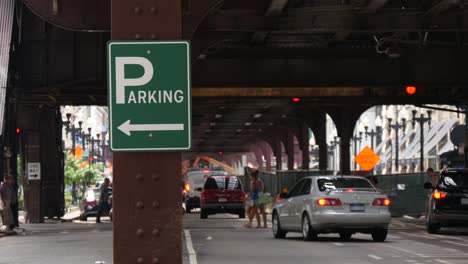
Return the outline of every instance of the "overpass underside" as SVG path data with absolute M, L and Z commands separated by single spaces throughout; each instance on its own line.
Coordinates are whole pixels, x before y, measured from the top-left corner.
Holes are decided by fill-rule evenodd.
M 22 163 L 42 162 L 42 183 L 30 183 L 27 191 L 31 222 L 42 221 L 44 216 L 54 217 L 63 214 L 63 175 L 62 122 L 59 107 L 63 105 L 107 105 L 106 44 L 111 38 L 111 13 L 126 18 L 112 21 L 112 29 L 126 29 L 126 39 L 165 39 L 179 31 L 174 37 L 191 40 L 193 99 L 193 149 L 183 157 L 221 151 L 225 153 L 253 152 L 257 158 L 271 152 L 281 167 L 282 151 L 288 154 L 288 169 L 296 138 L 301 150 L 304 165 L 309 158 L 308 128 L 313 131 L 319 145 L 320 169 L 327 169 L 327 148 L 325 122 L 326 113 L 334 120 L 341 140 L 341 172 L 349 173 L 349 146 L 356 121 L 366 109 L 379 104 L 435 104 L 466 105 L 468 92 L 465 87 L 468 82 L 468 16 L 461 1 L 397 1 L 391 0 L 345 1 L 340 4 L 331 1 L 283 0 L 241 1 L 237 0 L 163 1 L 157 6 L 151 1 L 122 4 L 111 10 L 110 1 L 43 1 L 23 0 L 23 4 L 17 1 L 7 95 L 7 125 L 4 137 L 4 146 L 9 146 L 24 159 Z M 407 85 L 417 86 L 419 92 L 412 96 L 406 95 L 404 89 Z M 17 162 L 12 159 L 6 159 L 9 168 Z M 19 137 L 14 133 L 17 126 L 23 131 Z M 291 102 L 291 97 L 300 97 L 300 103 Z

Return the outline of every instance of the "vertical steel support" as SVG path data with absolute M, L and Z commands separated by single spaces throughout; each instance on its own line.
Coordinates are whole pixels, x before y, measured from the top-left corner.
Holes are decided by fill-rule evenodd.
M 275 134 L 274 139 L 274 154 L 276 158 L 276 170 L 278 171 L 282 170 L 282 151 L 281 140 L 279 136 Z
M 136 264 L 151 263 L 178 264 L 182 263 L 182 241 L 181 237 L 182 219 L 181 194 L 181 152 L 171 153 L 114 153 L 114 231 L 113 242 L 114 263 L 119 264 L 138 263 Z M 138 1 L 112 0 L 112 39 L 116 40 L 139 39 L 181 39 L 182 8 L 180 0 L 142 0 Z
M 327 170 L 328 166 L 328 147 L 327 143 L 326 126 L 326 113 L 322 112 L 321 111 L 318 115 L 317 122 L 317 129 L 316 134 L 319 147 L 319 170 L 323 171 Z
M 341 173 L 344 175 L 349 175 L 350 173 L 350 136 L 346 134 L 341 137 L 340 146 L 340 152 L 341 156 L 340 157 L 341 161 L 340 166 Z
M 309 127 L 304 123 L 302 123 L 301 126 L 301 131 L 302 135 L 301 140 L 302 138 L 300 145 L 301 143 L 302 155 L 302 169 L 305 170 L 309 170 L 310 168 L 310 160 L 309 141 Z
M 464 106 L 465 116 L 465 128 L 464 139 L 464 167 L 467 168 L 468 168 L 468 106 Z
M 288 166 L 288 170 L 294 170 L 295 156 L 294 136 L 293 132 L 289 130 L 287 130 L 287 150 Z

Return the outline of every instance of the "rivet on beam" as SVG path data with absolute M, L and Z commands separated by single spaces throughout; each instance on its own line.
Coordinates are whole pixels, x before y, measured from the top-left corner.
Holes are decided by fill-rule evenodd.
M 152 231 L 152 235 L 155 236 L 159 236 L 160 231 L 158 230 L 160 229 L 153 229 Z
M 143 179 L 143 175 L 140 173 L 139 173 L 135 176 L 136 180 L 138 180 L 139 181 Z
M 157 14 L 158 12 L 159 11 L 157 7 L 153 6 L 150 8 L 150 12 L 153 14 Z
M 141 35 L 139 34 L 135 34 L 135 39 L 138 39 L 136 40 L 141 39 Z
M 144 262 L 144 258 L 143 257 L 139 257 L 137 260 L 137 263 L 139 264 L 143 264 Z
M 155 173 L 153 173 L 152 176 L 153 181 L 159 181 L 160 177 L 159 174 Z
M 138 6 L 137 5 L 134 9 L 134 13 L 138 15 L 142 13 L 142 9 Z
M 155 257 L 152 259 L 152 264 L 159 264 L 160 262 L 159 263 L 159 258 Z
M 137 236 L 142 237 L 144 233 L 143 229 L 139 228 L 141 229 L 137 229 L 136 234 Z
M 152 204 L 153 208 L 157 208 L 156 209 L 160 207 L 160 203 L 156 201 L 155 200 Z
M 137 208 L 139 209 L 143 209 L 144 207 L 143 202 L 142 201 L 138 201 L 136 205 Z

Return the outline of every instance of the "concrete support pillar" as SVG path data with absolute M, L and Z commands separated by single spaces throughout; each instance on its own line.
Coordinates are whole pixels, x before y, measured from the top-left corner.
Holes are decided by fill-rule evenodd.
M 287 131 L 287 157 L 288 163 L 287 161 L 288 169 L 289 170 L 294 170 L 295 157 L 294 140 L 294 135 L 292 131 L 288 130 Z

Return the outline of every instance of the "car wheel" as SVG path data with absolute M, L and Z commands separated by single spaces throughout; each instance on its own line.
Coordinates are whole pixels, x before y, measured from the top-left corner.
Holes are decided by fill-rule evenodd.
M 278 213 L 277 215 L 276 210 L 273 214 L 272 223 L 272 229 L 274 237 L 275 238 L 279 239 L 287 237 L 286 236 L 287 232 L 282 229 L 280 223 Z
M 201 210 L 200 214 L 200 218 L 203 219 L 207 219 L 208 218 L 208 214 L 203 210 Z
M 80 220 L 83 221 L 87 221 L 87 217 L 84 215 L 80 215 Z
M 309 241 L 317 239 L 317 234 L 313 229 L 310 222 L 309 216 L 306 214 L 305 214 L 302 219 L 302 232 L 304 240 Z
M 374 241 L 375 242 L 381 242 L 385 241 L 385 240 L 387 236 L 388 230 L 386 229 L 376 229 L 376 230 L 371 233 L 373 234 L 371 234 Z
M 346 232 L 343 232 L 339 233 L 341 239 L 344 240 L 350 240 L 352 236 L 352 233 Z
M 239 218 L 244 219 L 245 217 L 245 210 L 242 210 L 239 214 Z

